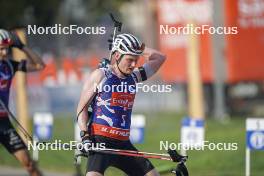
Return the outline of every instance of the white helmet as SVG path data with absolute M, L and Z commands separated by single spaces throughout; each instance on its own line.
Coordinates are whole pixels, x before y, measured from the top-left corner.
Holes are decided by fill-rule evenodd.
M 141 55 L 143 52 L 144 47 L 140 41 L 136 37 L 131 34 L 121 34 L 117 35 L 113 43 L 113 46 L 111 52 L 118 51 L 122 54 L 137 55 Z
M 12 42 L 10 36 L 9 32 L 3 29 L 0 29 L 0 45 L 11 45 Z

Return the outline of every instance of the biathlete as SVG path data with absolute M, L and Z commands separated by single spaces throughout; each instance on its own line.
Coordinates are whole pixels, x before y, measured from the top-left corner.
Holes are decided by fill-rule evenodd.
M 120 34 L 114 39 L 111 52 L 110 65 L 106 67 L 97 69 L 92 72 L 90 76 L 84 84 L 83 88 L 77 109 L 78 124 L 81 130 L 80 134 L 83 144 L 100 144 L 104 143 L 106 148 L 129 150 L 137 150 L 131 143 L 129 139 L 130 130 L 131 116 L 133 106 L 136 93 L 136 84 L 146 80 L 155 74 L 163 64 L 166 58 L 165 55 L 160 52 L 153 49 L 147 48 L 136 37 L 131 34 Z M 154 176 L 159 175 L 152 164 L 148 159 L 128 156 L 113 155 L 95 152 L 89 152 L 89 156 L 86 176 L 99 176 L 104 175 L 105 170 L 110 166 L 112 166 L 120 169 L 130 176 L 141 176 L 145 175 L 150 176 Z M 135 68 L 141 54 L 145 59 L 146 61 L 142 67 Z M 91 115 L 87 110 L 90 105 L 92 109 Z M 122 90 L 119 86 L 125 86 Z
M 40 57 L 36 54 L 29 48 L 22 43 L 19 38 L 15 33 L 0 29 L 0 96 L 2 107 L 0 104 L 0 142 L 8 151 L 10 153 L 15 156 L 15 157 L 22 165 L 28 172 L 32 176 L 40 176 L 41 174 L 39 170 L 34 163 L 30 156 L 25 144 L 12 125 L 9 119 L 8 114 L 8 106 L 10 90 L 11 83 L 12 79 L 17 71 L 27 72 L 36 71 L 42 70 L 45 66 Z M 27 58 L 26 58 L 19 62 L 9 58 L 9 51 L 12 46 L 18 48 L 26 54 Z

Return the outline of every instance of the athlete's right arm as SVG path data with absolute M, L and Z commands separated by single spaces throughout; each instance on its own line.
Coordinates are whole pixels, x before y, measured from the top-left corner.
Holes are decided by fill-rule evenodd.
M 87 131 L 87 123 L 89 118 L 88 116 L 88 112 L 86 111 L 88 107 L 92 101 L 97 92 L 96 93 L 96 88 L 104 77 L 104 74 L 102 70 L 98 69 L 94 70 L 96 71 L 93 71 L 84 84 L 80 99 L 78 104 L 77 111 L 77 122 L 80 129 L 80 130 Z
M 144 49 L 143 56 L 146 61 L 142 67 L 140 67 L 136 68 L 133 72 L 136 78 L 136 82 L 141 82 L 146 80 L 153 76 L 160 68 L 165 61 L 166 60 L 166 56 L 162 53 L 154 49 L 145 47 L 147 48 Z

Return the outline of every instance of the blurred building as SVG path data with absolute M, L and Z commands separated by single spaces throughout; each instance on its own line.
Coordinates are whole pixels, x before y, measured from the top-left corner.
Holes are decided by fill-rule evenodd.
M 146 93 L 139 93 L 135 105 L 135 111 L 143 111 L 156 110 L 175 111 L 179 112 L 186 111 L 187 97 L 186 89 L 188 85 L 187 78 L 187 50 L 189 43 L 187 34 L 174 32 L 176 27 L 184 27 L 192 24 L 197 27 L 205 25 L 209 27 L 227 27 L 227 34 L 211 34 L 209 30 L 198 36 L 200 68 L 201 76 L 204 87 L 205 101 L 207 115 L 224 116 L 228 114 L 248 114 L 263 115 L 264 97 L 264 64 L 262 60 L 264 56 L 264 0 L 227 0 L 223 1 L 213 0 L 166 0 L 144 1 L 136 0 L 119 3 L 115 13 L 116 17 L 123 22 L 123 31 L 132 33 L 140 37 L 149 46 L 159 49 L 166 54 L 168 59 L 157 75 L 145 84 L 151 84 L 156 81 L 160 84 L 171 84 L 174 91 L 168 94 Z M 85 6 L 84 2 L 67 0 L 62 4 L 56 18 L 57 22 L 66 25 L 73 23 L 82 26 L 106 26 L 106 35 L 28 35 L 30 45 L 43 54 L 47 67 L 43 72 L 30 75 L 28 79 L 30 87 L 37 86 L 39 89 L 29 89 L 29 96 L 34 97 L 34 90 L 39 90 L 40 97 L 49 97 L 43 100 L 43 106 L 55 112 L 64 111 L 75 112 L 82 84 L 91 71 L 96 67 L 102 57 L 108 57 L 109 53 L 107 40 L 112 32 L 112 26 L 110 18 L 106 12 L 96 14 L 88 11 L 95 3 Z M 32 111 L 35 111 L 35 101 L 33 97 L 31 103 Z M 228 27 L 238 31 L 235 35 Z M 140 64 L 144 63 L 142 58 Z M 81 12 L 77 13 L 80 8 Z

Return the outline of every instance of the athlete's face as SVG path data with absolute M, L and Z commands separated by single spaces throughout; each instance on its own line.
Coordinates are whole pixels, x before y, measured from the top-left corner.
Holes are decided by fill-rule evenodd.
M 8 53 L 8 46 L 4 45 L 0 45 L 0 60 L 2 60 L 6 58 Z
M 120 65 L 118 65 L 122 72 L 124 72 L 126 74 L 131 74 L 135 68 L 137 64 L 139 57 L 140 56 L 128 55 L 124 55 L 121 60 L 119 64 Z

